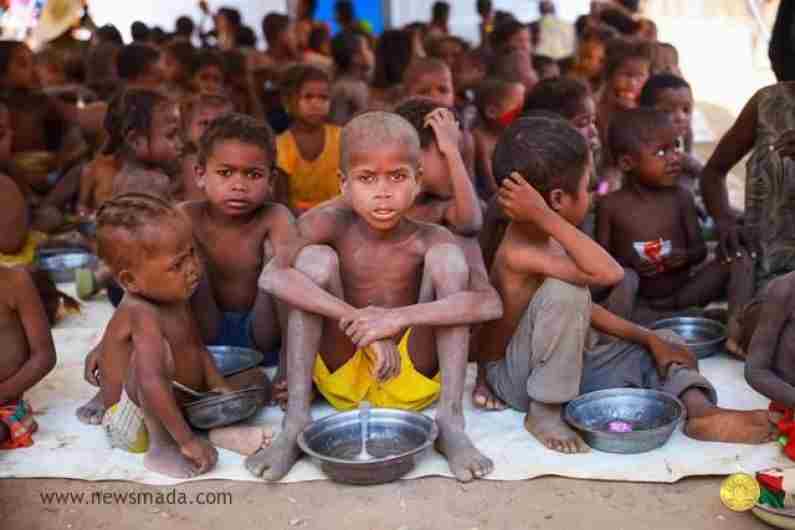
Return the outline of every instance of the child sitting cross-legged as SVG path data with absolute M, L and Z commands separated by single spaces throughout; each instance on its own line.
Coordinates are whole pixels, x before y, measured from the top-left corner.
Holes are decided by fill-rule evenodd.
M 198 392 L 217 391 L 224 393 L 253 385 L 268 385 L 264 373 L 254 370 L 237 375 L 234 380 L 224 380 L 204 344 L 189 301 L 201 282 L 202 266 L 194 244 L 190 223 L 184 215 L 162 199 L 142 194 L 124 194 L 106 202 L 97 214 L 97 238 L 99 255 L 108 265 L 127 293 L 106 330 L 100 361 L 100 387 L 108 409 L 102 421 L 112 446 L 132 452 L 145 452 L 144 465 L 149 470 L 177 478 L 185 478 L 205 473 L 215 465 L 218 453 L 207 440 L 192 431 L 183 414 L 182 407 L 187 401 L 187 393 L 177 392 L 172 383 L 177 382 Z M 210 434 L 217 445 L 244 452 L 258 449 L 267 439 L 260 427 L 229 427 Z M 255 437 L 254 447 L 246 449 L 246 442 Z
M 597 214 L 597 240 L 620 264 L 639 276 L 638 294 L 654 309 L 677 310 L 706 305 L 728 291 L 730 311 L 748 302 L 752 278 L 741 261 L 730 264 L 713 259 L 697 269 L 707 257 L 707 248 L 702 236 L 693 195 L 678 185 L 682 170 L 681 155 L 676 148 L 679 130 L 665 112 L 643 108 L 615 115 L 609 131 L 609 145 L 613 158 L 624 173 L 625 187 L 602 198 Z M 633 302 L 629 299 L 625 316 L 631 316 Z M 625 295 L 633 299 L 630 288 Z
M 561 418 L 562 406 L 582 393 L 625 386 L 662 390 L 682 399 L 687 409 L 686 435 L 700 440 L 742 443 L 763 443 L 773 438 L 766 411 L 735 411 L 718 408 L 716 390 L 697 370 L 697 361 L 679 337 L 669 332 L 656 333 L 628 322 L 591 302 L 589 287 L 614 285 L 623 278 L 622 268 L 606 251 L 577 229 L 588 209 L 589 199 L 587 188 L 591 157 L 586 141 L 573 127 L 561 120 L 542 118 L 522 118 L 509 128 L 498 143 L 494 159 L 495 177 L 504 179 L 498 197 L 511 222 L 496 255 L 490 276 L 504 299 L 504 316 L 499 320 L 483 325 L 475 338 L 476 350 L 487 363 L 487 381 L 498 397 L 515 409 L 526 413 L 525 428 L 547 448 L 564 453 L 586 452 L 589 448 Z M 589 340 L 591 328 L 617 340 L 595 345 Z

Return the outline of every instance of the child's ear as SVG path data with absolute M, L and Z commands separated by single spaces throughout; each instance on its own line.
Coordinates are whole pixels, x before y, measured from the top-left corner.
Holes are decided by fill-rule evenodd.
M 563 205 L 563 201 L 565 193 L 562 189 L 556 188 L 549 192 L 548 204 L 552 210 L 557 212 L 561 209 Z
M 144 135 L 140 134 L 136 131 L 129 131 L 125 138 L 125 143 L 132 149 L 135 156 L 138 159 L 146 158 L 146 156 L 149 146 L 148 138 Z
M 117 276 L 117 280 L 121 287 L 125 290 L 135 294 L 138 292 L 137 283 L 134 275 L 128 269 L 123 269 Z
M 196 164 L 193 166 L 194 174 L 197 185 L 200 189 L 204 190 L 206 185 L 206 167 L 201 164 Z
M 345 174 L 341 169 L 337 169 L 337 174 L 340 184 L 340 191 L 344 194 L 346 190 L 348 182 L 348 178 Z
M 618 168 L 623 172 L 628 172 L 635 168 L 635 159 L 632 155 L 628 154 L 623 154 L 618 157 L 617 164 Z

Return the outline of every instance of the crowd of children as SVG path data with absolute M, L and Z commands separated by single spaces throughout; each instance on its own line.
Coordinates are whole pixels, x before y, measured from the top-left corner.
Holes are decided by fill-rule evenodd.
M 767 412 L 720 409 L 716 392 L 679 336 L 647 329 L 637 309 L 668 314 L 728 299 L 729 350 L 747 359 L 747 382 L 785 408 L 795 408 L 791 317 L 795 294 L 795 237 L 790 176 L 795 177 L 795 88 L 783 82 L 755 94 L 705 166 L 692 155 L 693 92 L 680 73 L 677 48 L 657 41 L 656 26 L 619 2 L 600 2 L 570 30 L 572 48 L 553 58 L 533 51 L 566 48 L 566 33 L 552 46 L 554 3 L 542 2 L 544 21 L 530 25 L 479 0 L 482 40 L 476 48 L 449 33 L 450 4 L 436 1 L 432 21 L 372 35 L 347 1 L 335 2 L 340 34 L 313 20 L 314 1 L 304 0 L 297 21 L 273 12 L 261 23 L 268 51 L 258 52 L 254 35 L 234 9 L 222 8 L 214 16 L 216 31 L 197 35 L 189 18 L 181 17 L 173 36 L 135 23 L 133 44 L 124 45 L 113 26 L 99 27 L 68 70 L 47 47 L 35 54 L 22 42 L 0 41 L 0 264 L 29 263 L 37 244 L 80 222 L 95 222 L 97 234 L 72 238 L 102 259 L 95 269 L 77 271 L 78 295 L 87 300 L 105 287 L 116 309 L 101 340 L 85 359 L 85 379 L 100 390 L 76 415 L 87 424 L 102 424 L 112 446 L 143 454 L 147 469 L 175 477 L 191 477 L 213 469 L 219 446 L 246 455 L 246 469 L 271 481 L 284 477 L 301 454 L 296 439 L 311 420 L 310 405 L 317 394 L 341 411 L 367 400 L 376 406 L 421 410 L 437 402 L 438 447 L 462 482 L 485 476 L 494 465 L 468 438 L 462 410 L 468 362 L 479 365 L 472 403 L 483 410 L 515 409 L 525 414 L 524 428 L 550 450 L 575 454 L 589 449 L 560 416 L 565 403 L 585 392 L 616 387 L 653 388 L 679 397 L 687 408 L 686 435 L 699 440 L 759 444 L 777 436 Z M 48 304 L 59 295 L 33 269 L 0 266 L 0 337 L 10 339 L 0 361 L 0 449 L 29 446 L 37 425 L 24 395 L 56 365 Z M 232 427 L 200 435 L 189 427 L 182 410 L 188 396 L 174 386 L 224 393 L 253 385 L 273 387 L 272 400 L 287 410 L 282 431 L 275 440 L 266 426 Z M 272 382 L 259 367 L 225 380 L 207 351 L 209 344 L 253 348 L 265 353 L 265 366 L 279 366 Z M 725 186 L 726 172 L 751 151 L 745 216 L 729 208 Z M 717 255 L 710 254 L 702 227 L 711 214 L 719 236 Z

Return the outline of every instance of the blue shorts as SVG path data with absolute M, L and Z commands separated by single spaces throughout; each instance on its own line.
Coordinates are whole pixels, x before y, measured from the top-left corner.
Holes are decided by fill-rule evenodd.
M 222 316 L 219 331 L 216 338 L 207 345 L 224 346 L 229 346 L 253 349 L 258 349 L 253 338 L 253 331 L 252 329 L 254 312 L 222 312 Z M 271 352 L 264 352 L 264 366 L 272 366 L 278 364 L 278 350 Z

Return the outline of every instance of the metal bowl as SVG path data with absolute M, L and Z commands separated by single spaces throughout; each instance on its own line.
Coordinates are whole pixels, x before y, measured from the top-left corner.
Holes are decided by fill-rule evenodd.
M 43 248 L 38 250 L 36 259 L 39 269 L 47 272 L 52 280 L 56 283 L 67 283 L 75 281 L 75 270 L 81 268 L 89 268 L 93 267 L 98 263 L 98 259 L 95 255 L 78 248 Z
M 355 459 L 361 448 L 361 426 L 358 410 L 335 414 L 313 422 L 299 435 L 298 443 L 303 451 L 318 461 L 326 474 L 333 480 L 349 484 L 366 485 L 387 483 L 398 479 L 413 469 L 417 458 L 434 443 L 438 435 L 438 428 L 434 420 L 420 413 L 394 409 L 372 408 L 370 413 L 367 449 L 374 459 L 361 461 Z
M 229 425 L 242 421 L 256 414 L 264 405 L 270 397 L 265 387 L 253 387 L 247 389 L 197 400 L 186 405 L 184 409 L 187 420 L 194 428 L 206 430 Z
M 671 330 L 684 339 L 691 350 L 699 359 L 704 359 L 723 351 L 727 333 L 725 325 L 718 321 L 700 317 L 676 317 L 657 321 L 650 328 L 654 330 Z
M 795 509 L 779 509 L 757 503 L 752 512 L 757 518 L 774 527 L 784 529 L 795 530 Z
M 229 346 L 208 346 L 207 348 L 212 356 L 219 371 L 225 378 L 248 370 L 262 364 L 265 356 L 257 350 L 239 347 Z
M 685 417 L 685 408 L 681 401 L 670 395 L 654 390 L 627 388 L 619 388 L 592 392 L 581 396 L 567 404 L 564 415 L 566 422 L 579 431 L 587 444 L 594 449 L 610 453 L 633 454 L 646 452 L 660 447 L 666 443 L 679 423 Z

